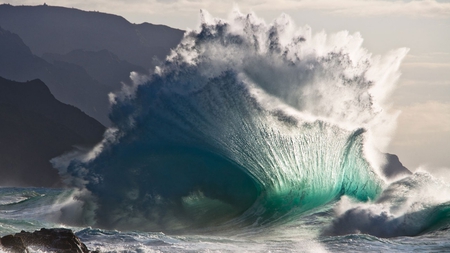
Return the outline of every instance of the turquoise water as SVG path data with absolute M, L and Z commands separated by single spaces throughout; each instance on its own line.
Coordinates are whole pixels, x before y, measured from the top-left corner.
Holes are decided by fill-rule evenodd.
M 67 185 L 67 189 L 44 189 L 0 188 L 1 234 L 50 227 L 68 227 L 74 229 L 90 248 L 106 252 L 370 252 L 442 252 L 448 248 L 450 185 L 425 172 L 418 172 L 402 178 L 388 178 L 381 173 L 384 161 L 380 151 L 389 137 L 390 123 L 395 123 L 395 113 L 391 114 L 383 102 L 399 77 L 398 68 L 408 49 L 400 49 L 383 56 L 373 56 L 362 47 L 361 35 L 345 32 L 329 35 L 324 33 L 312 34 L 310 27 L 297 28 L 289 17 L 283 16 L 268 24 L 254 16 L 237 13 L 229 20 L 211 19 L 205 13 L 199 30 L 187 32 L 179 47 L 146 78 L 132 74 L 134 84 L 111 96 L 112 107 L 110 117 L 113 125 L 105 134 L 104 140 L 89 152 L 75 151 L 52 160 Z
M 98 229 L 88 227 L 70 226 L 51 220 L 60 215 L 60 209 L 73 201 L 72 190 L 32 188 L 0 188 L 0 196 L 2 203 L 0 210 L 0 236 L 24 230 L 32 231 L 45 227 L 67 227 L 73 229 L 90 249 L 97 249 L 103 252 L 368 252 L 447 252 L 450 248 L 448 226 L 448 220 L 441 220 L 446 226 L 413 237 L 403 236 L 388 238 L 382 238 L 366 234 L 353 234 L 337 236 L 327 236 L 322 234 L 323 230 L 329 226 L 336 217 L 332 207 L 339 204 L 333 203 L 312 210 L 302 215 L 276 223 L 261 225 L 254 224 L 243 227 L 231 229 L 210 228 L 177 234 L 159 232 L 125 231 Z

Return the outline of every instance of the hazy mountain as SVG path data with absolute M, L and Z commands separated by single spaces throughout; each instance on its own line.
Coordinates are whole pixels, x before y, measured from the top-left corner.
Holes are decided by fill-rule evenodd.
M 53 62 L 52 64 L 37 56 L 32 54 L 31 50 L 25 45 L 19 36 L 10 32 L 0 28 L 0 76 L 17 81 L 25 81 L 39 78 L 47 84 L 51 91 L 58 100 L 76 106 L 89 115 L 95 118 L 104 124 L 109 124 L 108 114 L 109 112 L 109 103 L 107 94 L 113 89 L 102 84 L 94 79 L 87 73 L 85 69 L 77 65 L 70 63 L 58 61 Z
M 74 145 L 91 146 L 101 141 L 105 127 L 94 119 L 88 116 L 76 107 L 64 104 L 55 99 L 46 85 L 40 79 L 22 83 L 11 81 L 0 77 L 0 185 L 29 186 L 57 186 L 60 182 L 57 171 L 50 165 L 50 159 L 73 149 Z
M 115 54 L 106 50 L 96 51 L 97 52 L 78 49 L 63 55 L 52 53 L 46 53 L 41 57 L 51 63 L 64 62 L 78 65 L 85 69 L 87 73 L 97 81 L 110 88 L 110 91 L 116 91 L 121 89 L 121 82 L 129 83 L 131 81 L 129 77 L 131 72 L 134 71 L 143 74 L 148 73 L 145 69 L 137 65 L 132 64 L 124 60 L 120 60 Z
M 382 168 L 383 170 L 382 172 L 389 178 L 394 178 L 400 175 L 408 175 L 413 174 L 407 168 L 403 166 L 403 165 L 400 161 L 397 155 L 393 154 L 386 153 L 385 156 L 387 161 L 384 167 Z
M 151 68 L 154 56 L 162 60 L 180 41 L 183 35 L 184 31 L 161 25 L 155 25 L 147 23 L 139 24 L 132 24 L 122 17 L 110 14 L 95 12 L 89 12 L 71 8 L 57 7 L 44 5 L 40 6 L 14 6 L 4 3 L 0 8 L 0 26 L 19 35 L 35 55 L 41 56 L 46 53 L 66 54 L 74 50 L 79 49 L 90 51 L 99 51 L 105 49 L 115 54 L 121 59 L 140 66 L 146 69 Z
M 106 125 L 110 124 L 108 117 L 109 111 L 108 93 L 119 90 L 122 82 L 129 82 L 129 76 L 132 71 L 146 74 L 153 65 L 155 58 L 164 59 L 171 49 L 177 46 L 183 35 L 183 31 L 161 25 L 143 24 L 132 24 L 123 18 L 119 16 L 104 13 L 83 11 L 71 8 L 47 6 L 14 6 L 7 4 L 1 4 L 0 9 L 0 76 L 19 81 L 25 81 L 39 78 L 45 82 L 58 100 L 76 106 L 89 115 Z

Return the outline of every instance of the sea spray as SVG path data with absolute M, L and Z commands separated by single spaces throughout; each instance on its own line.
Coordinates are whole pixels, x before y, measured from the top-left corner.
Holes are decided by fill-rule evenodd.
M 201 28 L 187 32 L 180 44 L 156 70 L 153 75 L 117 94 L 111 95 L 112 109 L 110 116 L 113 125 L 104 141 L 88 154 L 62 157 L 52 160 L 67 181 L 88 191 L 89 195 L 83 201 L 95 203 L 95 226 L 129 230 L 169 230 L 191 229 L 229 224 L 241 226 L 271 224 L 286 216 L 295 217 L 306 211 L 331 202 L 344 195 L 363 201 L 376 198 L 383 188 L 383 179 L 378 175 L 379 163 L 370 155 L 374 147 L 372 140 L 386 137 L 382 131 L 391 116 L 382 107 L 387 94 L 398 78 L 398 67 L 407 50 L 403 49 L 392 52 L 386 57 L 373 57 L 362 46 L 362 36 L 344 31 L 327 37 L 324 32 L 313 34 L 310 27 L 297 28 L 286 14 L 268 24 L 254 16 L 234 12 L 229 20 L 214 19 L 203 11 Z
M 362 234 L 368 234 L 383 238 L 402 236 L 414 236 L 442 229 L 448 230 L 450 223 L 450 196 L 446 193 L 450 192 L 450 186 L 449 184 L 434 177 L 426 171 L 420 171 L 394 182 L 390 184 L 374 202 L 368 203 L 359 203 L 344 197 L 335 208 L 336 218 L 330 226 L 324 230 L 324 234 L 329 235 Z

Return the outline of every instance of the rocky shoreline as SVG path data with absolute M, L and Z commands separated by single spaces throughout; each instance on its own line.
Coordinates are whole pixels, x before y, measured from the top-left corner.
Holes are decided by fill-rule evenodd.
M 63 228 L 57 228 L 51 229 L 41 228 L 43 229 L 31 232 L 22 231 L 13 235 L 7 235 L 0 238 L 0 252 L 25 253 L 31 252 L 29 248 L 38 249 L 47 252 L 70 253 L 98 253 L 98 251 L 90 251 L 82 241 L 74 234 L 72 230 Z

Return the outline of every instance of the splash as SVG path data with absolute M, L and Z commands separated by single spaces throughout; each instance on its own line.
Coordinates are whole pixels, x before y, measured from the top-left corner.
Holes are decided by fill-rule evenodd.
M 390 115 L 382 108 L 399 75 L 398 66 L 408 50 L 400 49 L 382 57 L 374 57 L 362 47 L 363 40 L 358 33 L 352 35 L 345 31 L 329 36 L 323 32 L 313 34 L 310 27 L 297 27 L 288 16 L 283 15 L 269 24 L 252 14 L 244 15 L 236 11 L 226 20 L 214 19 L 203 11 L 200 29 L 186 32 L 181 43 L 155 71 L 151 77 L 139 79 L 134 86 L 110 96 L 112 107 L 110 118 L 113 124 L 102 143 L 88 154 L 59 157 L 53 161 L 70 184 L 86 189 L 90 193 L 84 200 L 95 204 L 95 226 L 120 229 L 161 230 L 174 230 L 218 226 L 241 226 L 273 224 L 287 218 L 296 217 L 309 210 L 334 201 L 345 195 L 363 201 L 377 198 L 385 182 L 378 174 L 380 162 L 372 155 L 375 140 L 383 140 L 375 144 L 379 147 L 387 142 L 387 135 L 384 131 L 394 115 Z
M 448 230 L 450 223 L 450 198 L 447 193 L 450 191 L 450 186 L 443 181 L 437 179 L 427 172 L 417 172 L 412 175 L 397 181 L 389 185 L 378 198 L 374 203 L 356 203 L 346 198 L 342 199 L 336 209 L 337 217 L 329 227 L 325 229 L 324 234 L 329 235 L 361 234 L 368 234 L 383 238 L 402 236 L 414 236 L 436 231 L 442 229 Z

